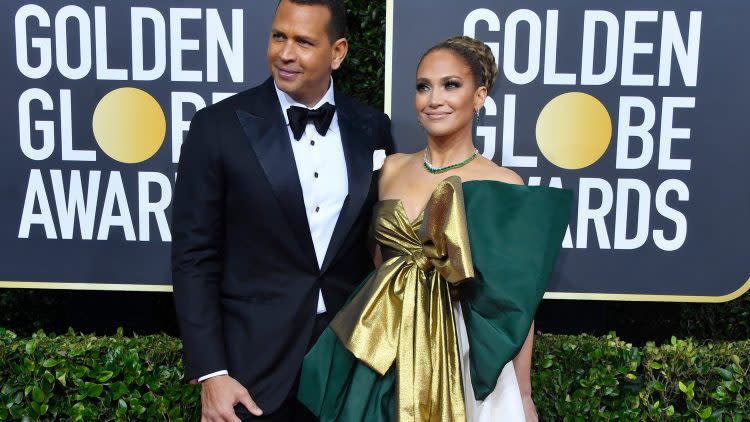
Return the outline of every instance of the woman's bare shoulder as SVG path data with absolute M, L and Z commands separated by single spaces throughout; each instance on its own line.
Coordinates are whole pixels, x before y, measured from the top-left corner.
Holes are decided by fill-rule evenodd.
M 382 193 L 385 187 L 387 187 L 392 183 L 399 179 L 398 175 L 402 172 L 409 162 L 413 160 L 416 154 L 395 153 L 387 156 L 380 170 L 380 192 Z
M 415 154 L 398 153 L 394 153 L 387 156 L 386 157 L 382 168 L 389 167 L 397 167 L 404 164 L 410 158 Z
M 498 181 L 511 184 L 523 185 L 524 183 L 523 179 L 515 171 L 498 165 L 492 161 L 482 157 L 480 159 L 480 165 L 477 169 L 478 175 L 477 179 Z
M 417 154 L 394 153 L 386 157 L 381 169 L 381 177 L 388 177 L 389 174 L 396 173 L 408 163 Z

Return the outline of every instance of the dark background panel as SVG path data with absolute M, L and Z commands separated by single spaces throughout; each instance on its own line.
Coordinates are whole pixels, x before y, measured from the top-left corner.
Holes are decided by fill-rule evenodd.
M 50 28 L 40 27 L 35 17 L 29 19 L 27 38 L 47 38 L 52 42 L 52 70 L 41 79 L 31 79 L 22 74 L 16 65 L 16 44 L 15 17 L 18 10 L 30 2 L 11 0 L 0 5 L 0 59 L 7 64 L 0 69 L 0 82 L 4 94 L 0 100 L 0 111 L 5 117 L 2 129 L 4 142 L 0 143 L 0 154 L 3 164 L 0 182 L 3 204 L 0 208 L 0 244 L 3 250 L 0 260 L 0 281 L 91 283 L 170 285 L 169 254 L 170 242 L 161 238 L 153 215 L 150 219 L 150 241 L 139 240 L 138 172 L 157 172 L 165 175 L 173 185 L 177 167 L 172 158 L 172 95 L 177 92 L 196 93 L 209 105 L 213 93 L 239 92 L 263 81 L 268 75 L 265 50 L 276 1 L 248 2 L 239 0 L 201 1 L 197 0 L 152 2 L 133 1 L 73 2 L 85 11 L 90 20 L 92 68 L 86 76 L 78 80 L 67 79 L 56 69 L 55 17 L 66 4 L 55 1 L 36 2 L 50 18 Z M 134 87 L 145 91 L 155 98 L 163 110 L 167 125 L 164 142 L 153 157 L 138 164 L 123 164 L 112 159 L 100 150 L 93 136 L 92 118 L 96 105 L 104 95 L 120 87 Z M 85 193 L 89 171 L 101 171 L 101 176 L 94 230 L 95 239 L 101 220 L 106 187 L 112 172 L 120 172 L 125 190 L 128 207 L 138 241 L 127 241 L 120 227 L 111 228 L 108 240 L 82 240 L 77 223 L 72 239 L 61 239 L 50 173 L 52 169 L 61 170 L 67 188 L 72 169 L 82 172 Z M 132 81 L 131 26 L 131 7 L 155 8 L 164 19 L 166 32 L 166 71 L 155 81 Z M 32 104 L 31 120 L 52 120 L 55 126 L 55 149 L 50 158 L 40 161 L 28 159 L 19 148 L 19 96 L 29 88 L 41 88 L 53 98 L 55 111 L 43 111 L 37 102 Z M 242 81 L 233 81 L 219 51 L 218 82 L 207 82 L 207 17 L 209 8 L 217 10 L 228 40 L 232 43 L 232 31 L 240 30 L 232 25 L 232 9 L 242 10 L 243 70 Z M 18 232 L 28 181 L 33 168 L 41 171 L 57 232 L 58 239 L 47 239 L 41 225 L 33 225 L 28 239 L 18 239 Z M 173 17 L 186 8 L 200 9 L 201 19 L 184 19 L 181 26 L 182 38 L 199 40 L 199 51 L 183 51 L 183 69 L 203 71 L 203 82 L 172 81 L 171 65 Z M 78 149 L 96 150 L 95 162 L 62 161 L 60 130 L 60 90 L 71 91 L 73 146 Z M 95 29 L 99 23 L 95 18 L 95 6 L 104 6 L 106 15 L 108 67 L 128 69 L 128 81 L 97 80 Z M 68 55 L 72 66 L 80 63 L 79 32 L 72 18 L 68 23 Z M 146 69 L 153 65 L 155 34 L 147 20 L 144 26 L 144 52 Z M 182 118 L 189 121 L 196 108 L 186 104 Z M 31 47 L 30 60 L 32 66 L 40 61 L 39 54 Z M 41 134 L 33 130 L 32 141 L 41 145 Z M 152 200 L 158 199 L 159 191 L 151 187 Z M 171 203 L 166 211 L 167 219 L 171 214 Z
M 580 178 L 600 178 L 606 180 L 615 194 L 615 204 L 605 220 L 611 247 L 614 247 L 615 211 L 618 180 L 631 178 L 645 181 L 651 190 L 649 236 L 645 244 L 634 250 L 599 249 L 593 225 L 589 223 L 587 248 L 563 248 L 549 291 L 568 293 L 614 293 L 635 295 L 724 296 L 743 288 L 750 276 L 750 253 L 745 245 L 750 234 L 750 190 L 744 180 L 745 157 L 750 153 L 750 127 L 745 104 L 750 94 L 750 83 L 745 76 L 750 70 L 750 57 L 743 53 L 750 31 L 745 22 L 750 18 L 750 5 L 742 1 L 617 1 L 604 3 L 592 1 L 554 2 L 546 0 L 494 2 L 473 0 L 436 6 L 428 2 L 394 2 L 392 111 L 397 148 L 404 152 L 414 152 L 424 147 L 425 135 L 416 123 L 414 105 L 414 76 L 419 58 L 429 47 L 450 36 L 462 34 L 465 18 L 473 9 L 486 8 L 498 15 L 501 31 L 492 33 L 484 22 L 477 26 L 476 37 L 486 42 L 499 42 L 500 72 L 496 86 L 490 94 L 498 106 L 498 116 L 485 116 L 479 125 L 496 127 L 495 162 L 502 164 L 503 98 L 506 94 L 516 95 L 515 154 L 538 156 L 537 168 L 511 167 L 525 179 L 541 176 L 543 185 L 552 177 L 560 177 L 564 187 L 578 191 Z M 547 102 L 564 92 L 586 92 L 600 100 L 612 118 L 613 134 L 609 147 L 599 162 L 580 170 L 563 170 L 548 162 L 536 146 L 535 127 L 538 114 Z M 656 112 L 653 159 L 644 168 L 633 170 L 615 168 L 619 105 L 621 96 L 642 96 L 653 102 Z M 605 10 L 613 13 L 619 24 L 618 66 L 613 80 L 602 86 L 580 85 L 584 12 L 588 10 Z M 506 17 L 520 8 L 532 11 L 541 20 L 542 34 L 539 73 L 531 83 L 515 85 L 506 78 L 502 66 Z M 671 86 L 658 86 L 659 51 L 664 11 L 675 11 L 683 39 L 687 37 L 690 11 L 702 11 L 697 86 L 685 86 L 676 59 L 672 57 Z M 621 86 L 624 19 L 626 11 L 657 10 L 659 21 L 637 23 L 635 42 L 653 42 L 653 53 L 635 55 L 634 73 L 655 75 L 655 86 Z M 659 170 L 657 164 L 663 97 L 695 97 L 695 108 L 675 110 L 673 127 L 690 129 L 690 139 L 672 141 L 672 157 L 691 159 L 691 170 Z M 687 217 L 687 238 L 677 251 L 663 251 L 654 244 L 653 230 L 663 229 L 667 238 L 674 236 L 675 224 L 657 212 L 653 198 L 659 185 L 669 179 L 678 179 L 689 187 L 689 201 L 679 202 L 674 191 L 667 196 L 667 203 Z M 545 85 L 543 76 L 547 10 L 558 10 L 556 71 L 577 74 L 577 85 Z M 517 68 L 522 71 L 528 62 L 529 26 L 521 23 L 517 35 Z M 637 222 L 635 196 L 630 197 L 627 234 L 632 235 Z M 597 33 L 595 69 L 603 68 L 603 38 Z M 578 243 L 576 232 L 578 203 L 575 199 L 571 224 L 574 246 Z M 590 206 L 598 206 L 602 199 L 594 193 Z M 631 155 L 639 152 L 639 141 L 633 140 Z M 643 119 L 642 113 L 630 116 L 634 123 Z M 477 138 L 477 146 L 483 151 L 483 141 Z

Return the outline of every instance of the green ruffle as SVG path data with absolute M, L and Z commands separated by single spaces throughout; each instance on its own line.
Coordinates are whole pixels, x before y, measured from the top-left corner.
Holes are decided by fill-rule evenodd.
M 543 296 L 569 220 L 572 191 L 552 188 L 524 186 L 482 181 L 483 182 L 464 182 L 463 187 L 475 279 L 461 285 L 460 296 L 470 347 L 470 373 L 476 400 L 482 400 L 492 392 L 504 365 L 517 354 L 523 344 L 539 304 Z
M 395 365 L 382 376 L 360 362 L 348 351 L 329 327 L 325 329 L 317 342 L 305 358 L 297 398 L 324 422 L 347 421 L 378 421 L 383 422 L 396 420 L 395 385 Z

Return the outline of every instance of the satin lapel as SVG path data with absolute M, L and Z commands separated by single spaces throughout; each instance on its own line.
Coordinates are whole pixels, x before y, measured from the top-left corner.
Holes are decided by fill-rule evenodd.
M 297 239 L 298 243 L 303 249 L 310 260 L 317 267 L 315 254 L 304 204 L 303 194 L 289 137 L 275 93 L 272 98 L 268 98 L 263 108 L 266 115 L 252 114 L 243 110 L 237 110 L 237 114 L 246 135 L 264 171 L 269 184 L 283 212 Z M 277 113 L 270 113 L 266 110 L 275 110 Z
M 361 126 L 356 118 L 348 115 L 351 108 L 337 97 L 337 110 L 341 110 L 339 114 L 338 122 L 340 130 L 343 149 L 346 161 L 348 178 L 348 195 L 343 205 L 322 264 L 321 271 L 325 272 L 334 260 L 349 234 L 352 227 L 360 213 L 369 192 L 372 178 L 372 136 L 371 129 Z

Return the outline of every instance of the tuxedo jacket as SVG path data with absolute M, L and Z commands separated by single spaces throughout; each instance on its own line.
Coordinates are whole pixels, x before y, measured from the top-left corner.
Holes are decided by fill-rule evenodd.
M 393 153 L 390 121 L 383 113 L 360 104 L 338 91 L 334 92 L 341 140 L 346 162 L 349 190 L 333 232 L 323 263 L 319 268 L 307 220 L 303 197 L 288 132 L 272 79 L 264 83 L 198 111 L 192 119 L 189 132 L 182 146 L 174 197 L 173 218 L 172 267 L 175 304 L 183 343 L 185 378 L 189 380 L 224 369 L 247 388 L 258 405 L 267 413 L 276 410 L 289 395 L 311 338 L 320 288 L 329 314 L 337 313 L 354 288 L 373 269 L 372 259 L 367 247 L 367 238 L 373 205 L 377 199 L 377 174 L 373 172 L 373 152 L 380 149 Z

